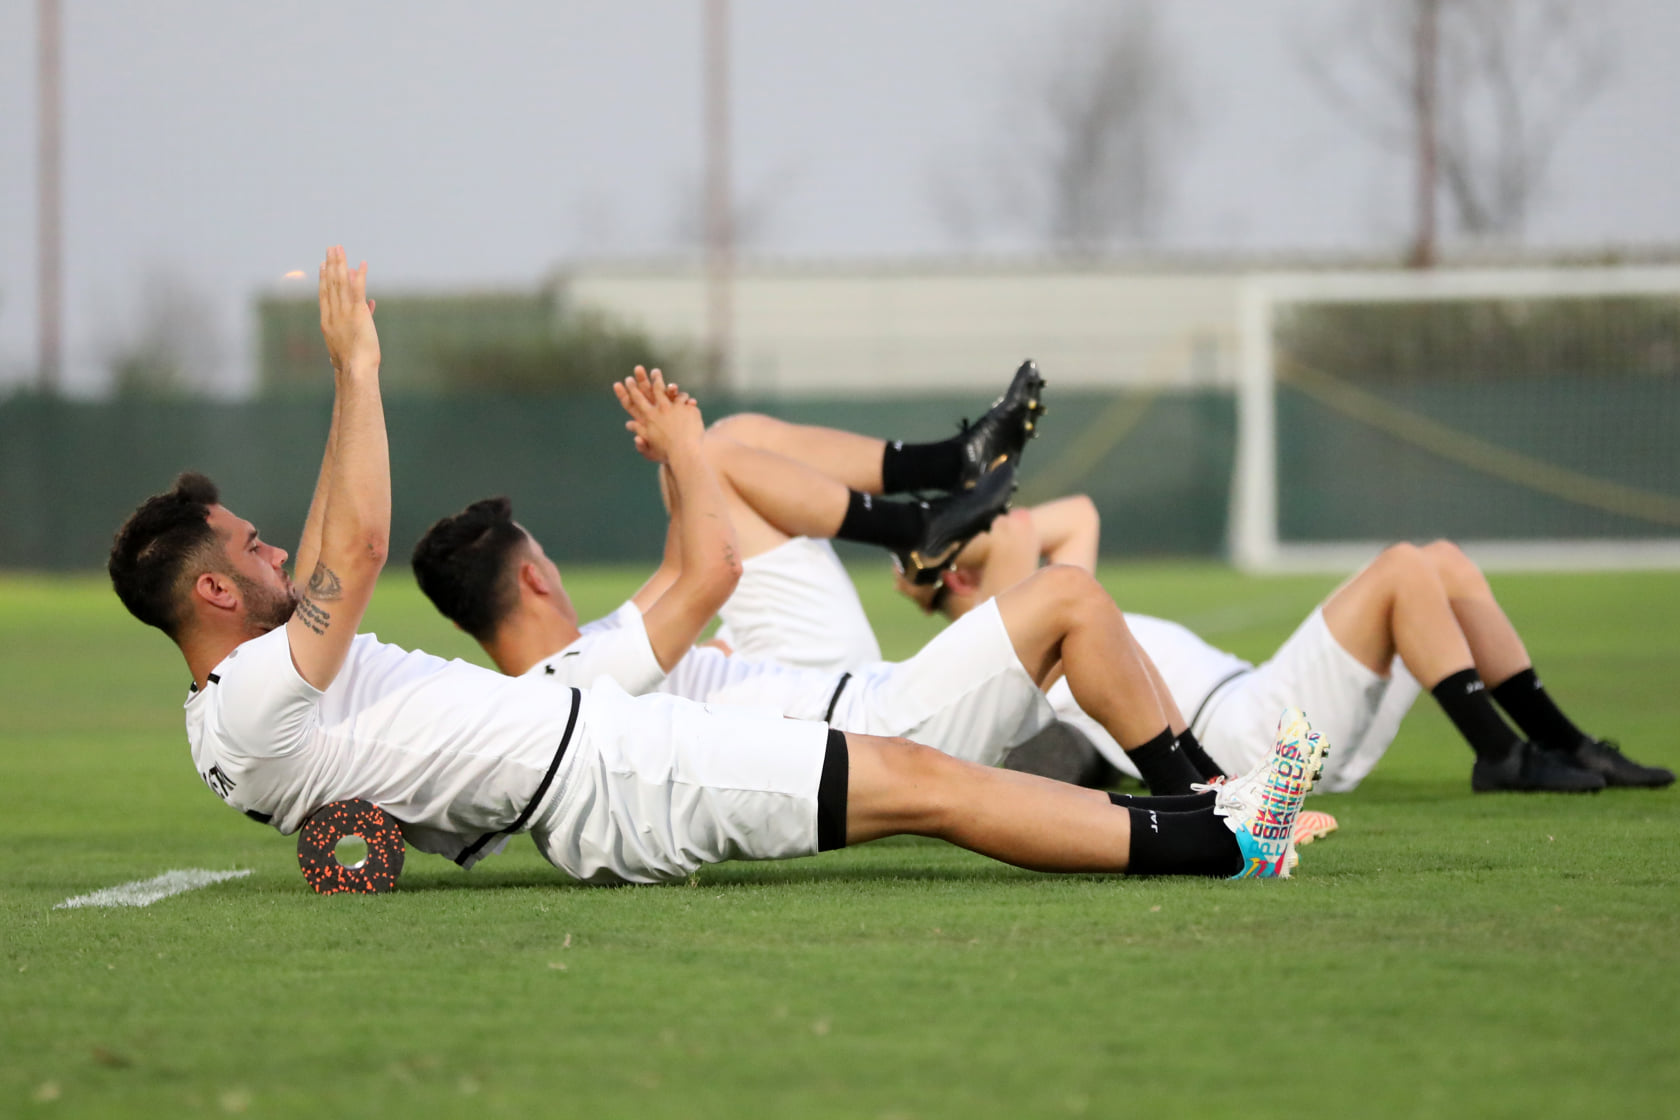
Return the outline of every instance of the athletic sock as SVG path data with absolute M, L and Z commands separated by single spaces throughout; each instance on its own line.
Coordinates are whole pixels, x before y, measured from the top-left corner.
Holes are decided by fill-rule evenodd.
M 1521 740 L 1499 714 L 1489 697 L 1483 682 L 1473 667 L 1450 675 L 1433 687 L 1431 693 L 1478 756 L 1496 761 L 1504 759 L 1520 746 Z
M 1135 748 L 1126 749 L 1127 756 L 1138 769 L 1143 780 L 1154 796 L 1191 794 L 1191 786 L 1202 781 L 1201 775 L 1180 748 L 1177 740 L 1169 727 L 1147 742 Z
M 1146 809 L 1176 813 L 1212 808 L 1216 801 L 1217 791 L 1209 790 L 1204 792 L 1172 796 L 1137 795 L 1113 792 L 1108 793 L 1111 803 L 1122 807 Z
M 1214 760 L 1208 755 L 1191 730 L 1187 729 L 1178 736 L 1179 746 L 1191 763 L 1200 773 L 1204 781 L 1226 776 Z
M 926 524 L 928 513 L 926 506 L 920 502 L 888 501 L 857 491 L 850 491 L 847 511 L 835 536 L 839 539 L 897 549 L 911 547 L 918 541 Z
M 1489 690 L 1493 698 L 1532 741 L 1551 748 L 1571 750 L 1588 738 L 1557 706 L 1546 691 L 1531 666 Z
M 1127 809 L 1131 819 L 1131 836 L 1127 875 L 1156 875 L 1167 874 L 1230 877 L 1243 869 L 1245 861 L 1235 836 L 1223 820 L 1210 809 L 1187 812 L 1168 812 L 1132 807 Z
M 913 444 L 889 440 L 884 447 L 882 462 L 882 488 L 884 493 L 896 493 L 921 490 L 949 490 L 955 488 L 963 465 L 961 442 L 958 437 L 934 443 Z

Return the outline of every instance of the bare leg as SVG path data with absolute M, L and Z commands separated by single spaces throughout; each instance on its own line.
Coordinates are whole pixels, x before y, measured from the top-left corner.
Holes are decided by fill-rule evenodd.
M 903 833 L 935 837 L 1016 866 L 1043 871 L 1080 872 L 1119 872 L 1127 868 L 1131 842 L 1130 813 L 1111 804 L 1106 794 L 1028 775 L 974 765 L 902 739 L 847 735 L 849 766 L 847 821 L 847 844 Z
M 1451 609 L 1467 642 L 1479 674 L 1490 688 L 1533 666 L 1531 659 L 1514 627 L 1500 606 L 1480 569 L 1452 542 L 1439 539 L 1421 550 L 1434 567 L 1447 595 Z
M 820 426 L 794 424 L 759 414 L 743 413 L 730 416 L 713 425 L 711 431 L 744 445 L 766 451 L 803 464 L 851 489 L 873 494 L 881 493 L 882 479 L 881 472 L 885 440 Z
M 707 435 L 705 449 L 721 484 L 744 556 L 751 558 L 796 536 L 829 538 L 838 530 L 846 514 L 849 497 L 848 486 L 803 463 L 732 440 L 715 429 Z
M 1185 724 L 1152 664 L 1129 630 L 1120 609 L 1090 574 L 1073 567 L 1057 565 L 1044 568 L 997 596 L 998 607 L 1019 659 L 1036 681 L 1046 682 L 1059 661 L 1078 705 L 1128 750 L 1145 744 L 1171 725 L 1181 729 Z
M 1448 676 L 1477 665 L 1435 563 L 1418 547 L 1403 543 L 1392 546 L 1330 596 L 1323 605 L 1323 616 L 1332 635 L 1350 654 L 1378 674 L 1387 676 L 1396 652 L 1426 691 Z

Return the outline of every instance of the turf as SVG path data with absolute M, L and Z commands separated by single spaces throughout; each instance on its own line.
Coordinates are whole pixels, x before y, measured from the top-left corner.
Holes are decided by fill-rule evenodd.
M 811 860 L 708 869 L 687 886 L 609 890 L 572 887 L 524 842 L 469 874 L 417 853 L 393 896 L 318 898 L 302 883 L 291 842 L 226 810 L 193 775 L 177 709 L 187 676 L 167 641 L 128 620 L 100 580 L 0 580 L 0 829 L 10 861 L 0 887 L 0 1115 L 689 1116 L 999 1117 L 1076 1115 L 1673 1116 L 1680 1093 L 1680 894 L 1672 848 L 1680 821 L 1680 792 L 1616 792 L 1582 798 L 1469 795 L 1467 751 L 1427 700 L 1413 712 L 1392 752 L 1358 792 L 1316 800 L 1342 820 L 1342 832 L 1305 850 L 1296 880 L 1256 884 L 1051 877 L 1015 871 L 930 842 L 884 842 Z M 1636 758 L 1678 766 L 1680 598 L 1671 575 L 1505 576 L 1494 581 L 1551 688 L 1586 725 L 1622 738 Z M 1324 579 L 1253 580 L 1211 567 L 1110 568 L 1104 578 L 1126 605 L 1184 619 L 1243 656 L 1264 656 L 1331 585 Z M 179 868 L 252 868 L 253 875 L 137 909 L 53 910 L 66 897 Z M 368 623 L 385 638 L 463 657 L 476 651 L 430 614 L 411 585 L 394 578 L 379 593 Z M 859 576 L 889 655 L 911 651 L 930 631 L 870 569 Z M 586 615 L 605 611 L 633 586 L 637 572 L 571 572 L 571 588 Z

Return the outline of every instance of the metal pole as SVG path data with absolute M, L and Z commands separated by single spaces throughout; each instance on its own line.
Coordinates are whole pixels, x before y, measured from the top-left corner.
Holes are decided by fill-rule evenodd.
M 62 363 L 61 105 L 60 0 L 38 0 L 38 313 L 38 374 L 40 391 L 49 395 L 58 392 Z
M 730 20 L 729 0 L 704 0 L 704 99 L 706 274 L 709 374 L 711 386 L 720 387 L 728 383 L 732 360 L 734 243 L 731 167 L 729 40 Z
M 1409 263 L 1418 268 L 1432 267 L 1436 259 L 1437 226 L 1436 213 L 1438 143 L 1436 128 L 1439 0 L 1417 0 L 1417 15 L 1414 102 L 1418 143 L 1416 190 L 1417 224 L 1416 237 Z

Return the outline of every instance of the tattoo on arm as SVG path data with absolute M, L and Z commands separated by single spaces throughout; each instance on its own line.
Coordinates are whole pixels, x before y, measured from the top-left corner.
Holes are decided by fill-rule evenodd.
M 298 615 L 310 630 L 319 635 L 324 635 L 331 622 L 331 614 L 318 604 L 324 601 L 329 602 L 342 598 L 343 591 L 341 582 L 334 572 L 318 561 L 310 577 L 305 593 L 300 599 L 296 609 Z
M 342 597 L 343 591 L 339 577 L 322 563 L 318 561 L 306 587 L 306 596 L 319 601 L 332 601 Z

